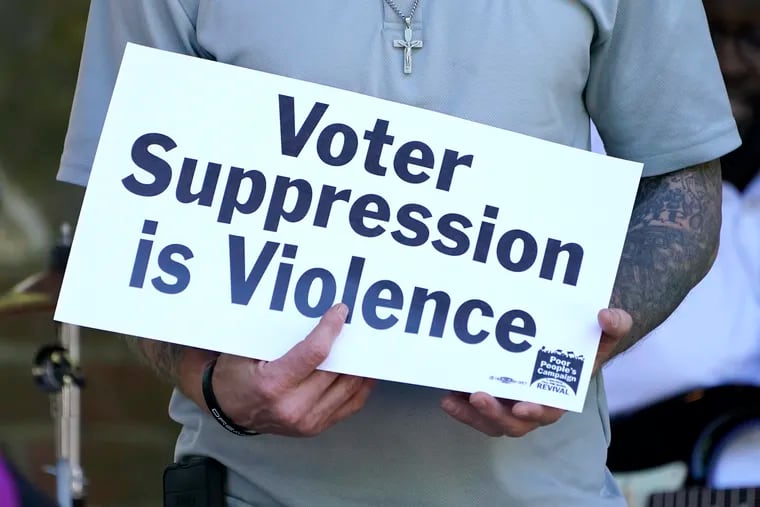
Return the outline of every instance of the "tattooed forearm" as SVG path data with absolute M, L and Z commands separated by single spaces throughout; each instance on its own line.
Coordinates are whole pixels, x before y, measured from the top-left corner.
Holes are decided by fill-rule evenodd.
M 153 340 L 139 339 L 127 336 L 126 338 L 130 346 L 157 374 L 161 378 L 175 385 L 178 383 L 179 370 L 179 366 L 185 347 L 180 345 Z
M 721 221 L 721 186 L 720 165 L 718 160 L 684 169 L 670 174 L 642 179 L 635 203 L 610 306 L 624 309 L 633 316 L 634 327 L 630 336 L 621 342 L 616 353 L 624 351 L 664 321 L 675 309 L 687 294 L 708 272 L 717 251 Z

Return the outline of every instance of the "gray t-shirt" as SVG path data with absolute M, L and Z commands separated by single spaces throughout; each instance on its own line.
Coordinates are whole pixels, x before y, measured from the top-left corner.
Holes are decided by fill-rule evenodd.
M 392 42 L 403 37 L 402 20 L 381 0 L 342 0 L 256 2 L 252 0 L 93 0 L 78 85 L 58 179 L 85 186 L 123 50 L 128 41 L 302 79 L 418 106 L 584 149 L 589 147 L 589 118 L 597 125 L 610 155 L 643 162 L 646 177 L 720 157 L 740 144 L 699 0 L 470 0 L 466 2 L 422 0 L 414 18 L 414 34 L 425 46 L 414 51 L 412 75 L 403 74 L 402 53 Z M 609 430 L 602 380 L 596 377 L 590 387 L 583 414 L 566 414 L 559 422 L 517 439 L 487 437 L 449 418 L 439 407 L 442 391 L 386 382 L 380 383 L 362 412 L 316 438 L 295 439 L 272 436 L 241 438 L 227 432 L 177 391 L 170 402 L 170 416 L 183 426 L 176 452 L 212 455 L 230 468 L 229 494 L 251 505 L 331 506 L 381 505 L 396 506 L 621 506 L 625 504 L 605 467 Z M 397 0 L 406 13 L 412 0 Z

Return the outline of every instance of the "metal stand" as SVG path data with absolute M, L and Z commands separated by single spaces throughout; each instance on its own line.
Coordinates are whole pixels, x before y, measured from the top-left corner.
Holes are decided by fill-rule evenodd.
M 84 385 L 84 379 L 79 370 L 80 356 L 80 327 L 68 324 L 58 324 L 58 344 L 44 346 L 38 351 L 32 372 L 39 387 L 50 395 L 51 413 L 55 423 L 56 464 L 52 472 L 56 477 L 57 501 L 60 507 L 85 507 L 85 479 L 81 465 L 81 410 L 80 390 Z M 51 271 L 63 273 L 71 242 L 70 226 L 64 224 L 60 241 L 53 251 Z

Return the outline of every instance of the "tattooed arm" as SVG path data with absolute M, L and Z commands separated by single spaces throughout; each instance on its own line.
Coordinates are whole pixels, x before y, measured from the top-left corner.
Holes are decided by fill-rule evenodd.
M 666 175 L 644 178 L 640 184 L 610 304 L 611 308 L 626 311 L 604 310 L 599 313 L 599 322 L 603 331 L 594 370 L 611 357 L 624 351 L 664 321 L 675 309 L 691 289 L 706 275 L 717 253 L 721 220 L 721 193 L 722 187 L 719 161 L 708 163 L 683 169 Z M 557 408 L 524 401 L 499 400 L 482 391 L 468 397 L 453 393 L 442 400 L 441 406 L 451 417 L 488 435 L 518 437 L 559 420 L 566 411 Z
M 708 273 L 717 253 L 721 220 L 721 176 L 720 161 L 715 161 L 690 167 L 668 174 L 642 179 L 635 202 L 610 306 L 625 310 L 633 317 L 633 328 L 628 337 L 620 342 L 613 355 L 623 352 L 663 322 L 677 307 L 692 288 Z

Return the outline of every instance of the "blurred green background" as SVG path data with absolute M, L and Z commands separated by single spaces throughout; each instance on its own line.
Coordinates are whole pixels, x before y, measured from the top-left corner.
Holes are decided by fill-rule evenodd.
M 0 0 L 0 292 L 5 295 L 21 280 L 46 269 L 49 253 L 62 222 L 75 223 L 84 190 L 55 181 L 75 85 L 89 2 L 84 0 Z M 159 383 L 145 367 L 141 366 L 118 337 L 86 330 L 82 340 L 82 365 L 88 384 L 83 393 L 83 468 L 88 481 L 90 505 L 125 507 L 161 505 L 161 473 L 171 459 L 177 428 L 166 416 L 169 387 Z M 41 467 L 54 462 L 53 428 L 47 396 L 35 387 L 30 368 L 38 347 L 56 340 L 51 313 L 41 312 L 17 316 L 0 315 L 0 384 L 6 396 L 0 407 L 0 447 L 28 478 L 54 496 L 54 478 L 44 473 Z

